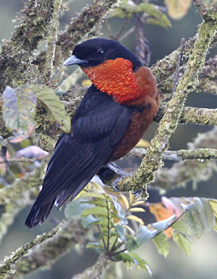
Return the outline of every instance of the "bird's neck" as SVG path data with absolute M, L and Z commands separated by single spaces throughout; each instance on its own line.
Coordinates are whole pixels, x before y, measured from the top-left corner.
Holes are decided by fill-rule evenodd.
M 144 67 L 140 67 L 137 72 L 133 72 L 133 65 L 131 61 L 122 58 L 118 58 L 114 60 L 107 60 L 103 63 L 99 65 L 92 67 L 82 69 L 94 85 L 100 90 L 112 96 L 115 101 L 121 104 L 132 105 L 143 105 L 145 95 L 150 95 L 149 89 L 143 80 L 143 76 L 145 75 L 145 80 L 147 73 L 149 77 L 150 73 L 153 80 L 154 78 L 148 68 Z M 144 68 L 141 72 L 140 68 Z

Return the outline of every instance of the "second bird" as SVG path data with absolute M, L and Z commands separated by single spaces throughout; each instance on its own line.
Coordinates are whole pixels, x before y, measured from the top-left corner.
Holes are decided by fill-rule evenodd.
M 85 186 L 99 170 L 99 169 L 107 164 L 120 158 L 126 154 L 136 145 L 143 135 L 152 121 L 158 110 L 159 102 L 158 91 L 155 78 L 147 67 L 143 66 L 138 57 L 117 42 L 112 40 L 99 38 L 86 41 L 78 45 L 74 48 L 73 55 L 66 60 L 64 64 L 66 66 L 77 64 L 81 67 L 92 83 L 71 120 L 71 133 L 61 135 L 58 141 L 48 166 L 41 190 L 26 220 L 26 226 L 31 228 L 45 221 L 49 214 L 54 204 L 59 208 L 70 197 L 74 198 Z

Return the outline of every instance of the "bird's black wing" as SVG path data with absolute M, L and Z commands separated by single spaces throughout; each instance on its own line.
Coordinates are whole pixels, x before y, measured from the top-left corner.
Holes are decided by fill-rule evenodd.
M 57 144 L 48 166 L 46 175 L 43 183 L 43 187 L 26 221 L 26 226 L 31 227 L 35 226 L 39 223 L 42 223 L 47 217 L 54 203 L 60 207 L 69 196 L 75 197 L 97 172 L 112 152 L 116 144 L 123 136 L 126 130 L 133 112 L 133 108 L 121 105 L 117 103 L 107 94 L 100 91 L 93 85 L 92 85 L 82 100 L 72 119 L 72 123 L 71 134 L 63 134 L 60 138 Z

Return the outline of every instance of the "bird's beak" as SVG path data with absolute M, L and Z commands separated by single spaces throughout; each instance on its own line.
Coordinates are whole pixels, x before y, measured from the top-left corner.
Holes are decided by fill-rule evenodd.
M 74 55 L 73 55 L 67 59 L 64 63 L 63 65 L 66 66 L 77 64 L 87 63 L 87 62 L 86 60 L 82 60 L 78 58 Z

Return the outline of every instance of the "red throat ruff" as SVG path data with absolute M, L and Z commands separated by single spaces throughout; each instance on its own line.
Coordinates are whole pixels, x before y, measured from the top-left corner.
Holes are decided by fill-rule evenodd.
M 91 81 L 97 88 L 103 92 L 105 92 L 113 97 L 116 102 L 123 104 L 130 104 L 141 98 L 144 93 L 144 88 L 141 90 L 137 75 L 133 71 L 133 65 L 131 61 L 122 58 L 118 58 L 114 60 L 107 60 L 103 63 L 99 65 L 92 67 L 86 68 L 82 68 L 82 69 Z

